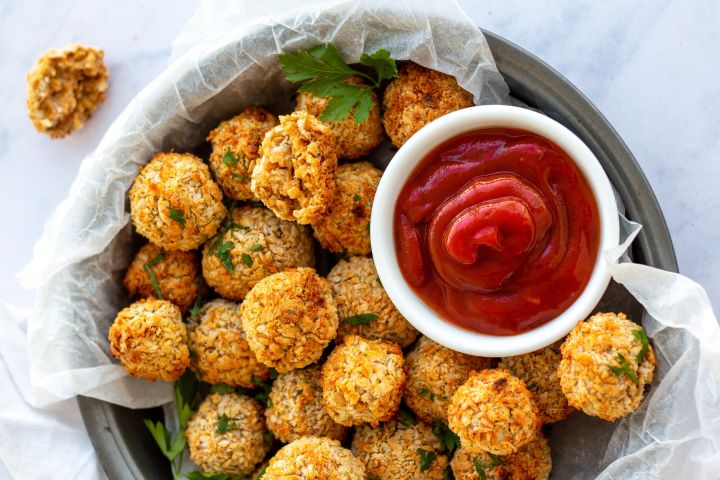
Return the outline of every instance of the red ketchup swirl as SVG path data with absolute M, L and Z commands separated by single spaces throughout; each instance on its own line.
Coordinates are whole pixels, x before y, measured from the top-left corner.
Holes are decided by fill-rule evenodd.
M 581 173 L 566 153 L 550 141 L 526 131 L 509 129 L 486 129 L 463 134 L 439 146 L 426 156 L 401 190 L 395 213 L 395 240 L 401 271 L 412 288 L 430 307 L 447 320 L 470 330 L 493 335 L 512 335 L 535 328 L 560 314 L 576 300 L 589 280 L 597 255 L 599 240 L 599 218 L 596 204 L 590 188 Z

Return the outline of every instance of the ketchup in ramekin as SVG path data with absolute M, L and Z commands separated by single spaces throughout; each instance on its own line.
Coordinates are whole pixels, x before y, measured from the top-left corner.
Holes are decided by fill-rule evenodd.
M 492 335 L 512 335 L 528 331 L 558 316 L 578 298 L 590 279 L 598 252 L 600 231 L 598 208 L 589 185 L 570 157 L 557 145 L 535 134 L 523 130 L 496 128 L 478 130 L 460 135 L 438 146 L 427 155 L 412 174 L 399 195 L 394 217 L 394 235 L 400 268 L 405 279 L 420 298 L 443 318 L 469 330 Z

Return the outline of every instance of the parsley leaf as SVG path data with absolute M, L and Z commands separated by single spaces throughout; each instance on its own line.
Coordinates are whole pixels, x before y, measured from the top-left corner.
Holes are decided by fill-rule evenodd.
M 439 442 L 443 450 L 447 451 L 449 455 L 457 448 L 460 446 L 460 439 L 455 433 L 451 431 L 445 423 L 437 419 L 433 423 L 432 430 Z
M 486 465 L 482 464 L 478 459 L 473 459 L 473 464 L 477 473 L 478 473 L 480 480 L 487 480 L 487 475 L 485 471 Z
M 361 196 L 359 194 L 355 194 L 353 197 L 353 200 L 356 202 L 361 200 Z
M 415 424 L 416 420 L 414 414 L 405 407 L 401 406 L 399 410 L 398 419 L 400 422 L 406 426 L 411 426 Z
M 371 54 L 362 53 L 360 60 L 361 64 L 371 67 L 375 70 L 380 80 L 380 81 L 388 79 L 395 78 L 398 74 L 396 63 L 390 56 L 390 52 L 384 49 L 381 49 Z
M 151 268 L 166 258 L 165 253 L 160 253 L 155 257 L 148 262 L 143 266 L 144 271 L 146 272 L 153 287 L 155 293 L 158 299 L 163 300 L 163 298 L 159 284 L 156 276 L 154 272 Z
M 255 394 L 254 398 L 264 404 L 268 407 L 272 407 L 272 401 L 269 395 L 272 389 L 271 385 L 269 384 L 260 377 L 256 375 L 252 375 L 251 380 L 252 383 L 261 389 L 261 391 Z M 277 372 L 273 369 L 270 376 L 273 380 L 274 378 L 272 374 L 275 371 L 275 375 L 277 375 Z
M 216 385 L 212 385 L 210 390 L 212 393 L 227 394 L 231 393 L 235 393 L 235 388 L 226 384 L 218 384 Z
M 455 477 L 450 467 L 448 467 L 445 471 L 443 477 L 444 480 L 455 480 Z
M 427 471 L 433 461 L 437 458 L 437 454 L 433 451 L 426 451 L 422 448 L 417 448 L 416 452 L 420 458 L 421 472 Z
M 230 419 L 224 412 L 219 419 L 217 423 L 215 433 L 218 435 L 226 433 L 232 431 L 236 430 L 239 428 L 234 422 L 234 420 Z
M 255 244 L 249 249 L 253 252 L 257 252 L 262 251 L 264 247 L 260 244 Z
M 171 207 L 170 207 L 169 211 L 169 215 L 171 219 L 176 221 L 182 225 L 184 228 L 186 221 L 186 220 L 184 216 L 184 211 L 179 209 L 175 209 Z
M 253 266 L 253 261 L 251 257 L 246 253 L 242 253 L 241 256 L 241 258 L 244 264 L 249 268 Z
M 423 388 L 419 391 L 418 395 L 421 397 L 425 397 L 430 398 L 431 402 L 435 400 L 435 396 L 433 392 L 432 393 L 429 389 Z
M 374 313 L 365 313 L 349 317 L 342 321 L 351 325 L 358 325 L 367 324 L 378 319 L 380 317 Z
M 223 156 L 222 159 L 223 163 L 227 166 L 231 168 L 236 168 L 238 164 L 239 161 L 237 157 L 231 150 L 227 150 Z
M 217 258 L 218 258 L 225 269 L 230 272 L 234 272 L 235 268 L 234 264 L 232 262 L 232 258 L 231 251 L 234 246 L 233 242 L 229 241 L 225 242 L 222 242 L 222 237 L 219 237 L 221 243 L 218 245 L 213 254 Z
M 251 178 L 247 176 L 247 175 L 235 173 L 236 172 L 231 172 L 231 176 L 234 178 L 241 180 L 248 180 Z
M 641 342 L 642 347 L 636 358 L 638 364 L 641 364 L 647 356 L 649 349 L 649 340 L 643 328 L 641 328 L 633 331 L 633 335 L 637 340 Z
M 633 370 L 627 360 L 622 354 L 618 353 L 619 366 L 608 366 L 614 374 L 618 376 L 626 375 L 629 378 L 637 385 L 639 385 L 639 381 L 637 376 Z

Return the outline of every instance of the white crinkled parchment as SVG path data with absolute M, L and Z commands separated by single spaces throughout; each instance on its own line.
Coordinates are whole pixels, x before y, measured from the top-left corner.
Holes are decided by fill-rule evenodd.
M 32 357 L 31 374 L 34 402 L 39 405 L 81 394 L 136 408 L 164 404 L 172 399 L 168 385 L 130 378 L 108 355 L 107 332 L 117 310 L 127 303 L 120 281 L 133 251 L 126 192 L 138 171 L 157 150 L 186 150 L 197 146 L 211 127 L 249 105 L 266 105 L 280 112 L 291 106 L 292 86 L 284 81 L 276 60 L 278 50 L 296 50 L 332 40 L 351 63 L 362 53 L 387 47 L 397 59 L 407 59 L 456 76 L 462 86 L 473 93 L 476 104 L 508 103 L 507 88 L 495 68 L 491 54 L 481 34 L 453 2 L 418 1 L 330 1 L 297 8 L 298 2 L 286 0 L 253 2 L 230 0 L 205 0 L 173 45 L 175 62 L 126 108 L 93 154 L 85 159 L 69 197 L 58 207 L 36 247 L 34 259 L 20 275 L 24 285 L 38 288 L 38 300 L 29 322 L 28 333 Z M 606 254 L 614 279 L 625 286 L 647 310 L 642 321 L 653 341 L 658 362 L 657 373 L 647 398 L 637 412 L 614 424 L 578 413 L 553 427 L 554 478 L 648 479 L 715 479 L 720 471 L 720 330 L 704 290 L 688 278 L 619 259 L 640 227 L 624 221 L 626 244 Z

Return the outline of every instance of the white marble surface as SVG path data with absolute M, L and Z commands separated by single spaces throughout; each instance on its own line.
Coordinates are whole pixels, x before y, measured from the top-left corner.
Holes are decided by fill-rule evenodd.
M 613 1 L 600 2 L 571 0 L 486 0 L 482 2 L 460 0 L 472 20 L 531 51 L 564 74 L 597 105 L 629 145 L 652 184 L 668 221 L 682 272 L 704 285 L 715 307 L 720 306 L 720 253 L 720 196 L 717 189 L 720 178 L 720 48 L 720 3 L 715 0 Z M 24 1 L 0 0 L 0 148 L 0 218 L 4 219 L 0 237 L 0 300 L 30 306 L 34 295 L 21 289 L 13 275 L 30 259 L 33 245 L 55 205 L 66 195 L 83 157 L 93 149 L 111 123 L 132 97 L 167 65 L 171 41 L 196 7 L 192 0 L 125 1 L 91 0 Z M 35 132 L 25 113 L 25 74 L 44 50 L 78 41 L 103 47 L 112 80 L 107 100 L 84 129 L 63 140 L 52 140 Z M 4 476 L 0 461 L 0 479 Z

